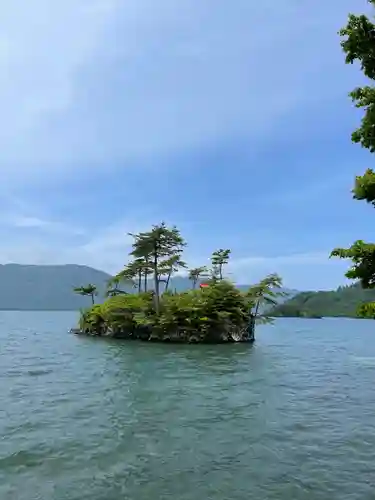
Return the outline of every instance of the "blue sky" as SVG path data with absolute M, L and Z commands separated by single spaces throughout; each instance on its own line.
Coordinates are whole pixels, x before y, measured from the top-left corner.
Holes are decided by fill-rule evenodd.
M 126 264 L 129 239 L 126 233 L 140 231 L 162 220 L 179 226 L 189 244 L 185 257 L 191 265 L 207 264 L 211 251 L 221 246 L 233 249 L 230 276 L 240 283 L 253 282 L 269 272 L 280 272 L 286 286 L 299 289 L 329 289 L 344 283 L 343 273 L 349 264 L 327 259 L 332 247 L 349 245 L 356 239 L 370 239 L 375 213 L 369 205 L 352 200 L 350 191 L 355 176 L 373 164 L 369 154 L 350 142 L 350 134 L 361 118 L 346 94 L 364 81 L 357 66 L 345 66 L 336 31 L 345 24 L 348 13 L 368 10 L 365 0 L 342 0 L 328 3 L 321 0 L 263 2 L 211 0 L 55 0 L 15 0 L 2 7 L 0 45 L 0 107 L 3 116 L 0 125 L 0 237 L 0 262 L 86 264 L 112 272 Z

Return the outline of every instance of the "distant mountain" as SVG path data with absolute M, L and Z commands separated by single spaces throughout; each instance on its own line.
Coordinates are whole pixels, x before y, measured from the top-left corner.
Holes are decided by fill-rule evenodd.
M 91 301 L 90 297 L 83 297 L 73 293 L 73 287 L 89 283 L 95 283 L 103 295 L 106 281 L 111 277 L 106 273 L 86 266 L 74 265 L 29 265 L 8 264 L 0 266 L 0 310 L 76 310 L 90 305 Z
M 354 285 L 340 287 L 336 290 L 332 291 L 303 292 L 295 295 L 286 301 L 272 309 L 269 314 L 276 317 L 357 317 L 356 311 L 362 303 L 375 301 L 375 289 L 364 289 L 358 284 Z
M 99 293 L 97 300 L 99 302 L 103 301 L 106 288 L 106 283 L 111 276 L 107 273 L 87 266 L 77 265 L 31 265 L 8 264 L 0 266 L 0 310 L 77 310 L 91 305 L 91 298 L 83 297 L 74 293 L 72 288 L 91 283 L 97 285 Z M 177 276 L 171 279 L 170 289 L 180 292 L 191 288 L 191 282 L 187 277 Z M 281 302 L 295 295 L 297 291 L 284 289 L 287 295 Z M 123 290 L 132 293 L 136 291 L 130 286 L 120 286 Z M 237 286 L 242 290 L 248 289 L 250 285 L 241 285 Z M 152 280 L 149 285 L 152 290 Z

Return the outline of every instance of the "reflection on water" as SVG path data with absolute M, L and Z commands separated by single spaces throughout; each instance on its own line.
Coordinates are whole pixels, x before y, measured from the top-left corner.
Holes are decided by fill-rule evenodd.
M 0 367 L 0 498 L 23 500 L 41 499 L 70 500 L 168 499 L 193 500 L 212 498 L 221 500 L 274 499 L 316 500 L 371 499 L 374 491 L 375 427 L 375 393 L 373 389 L 375 361 L 375 340 L 372 322 L 345 320 L 279 320 L 274 326 L 260 327 L 255 346 L 179 346 L 86 339 L 65 333 L 76 320 L 72 313 L 0 313 L 1 362 Z

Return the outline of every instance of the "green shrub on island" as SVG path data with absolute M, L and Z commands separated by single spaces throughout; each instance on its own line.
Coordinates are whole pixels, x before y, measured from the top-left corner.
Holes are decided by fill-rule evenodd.
M 186 245 L 176 227 L 169 229 L 163 224 L 154 227 L 150 232 L 133 235 L 134 241 L 131 256 L 137 258 L 132 261 L 108 283 L 108 297 L 103 304 L 94 304 L 91 308 L 81 312 L 79 327 L 81 332 L 90 335 L 142 340 L 215 343 L 254 340 L 254 320 L 269 321 L 268 317 L 259 314 L 263 304 L 274 305 L 281 294 L 281 278 L 275 274 L 268 276 L 245 293 L 236 288 L 234 284 L 223 278 L 223 268 L 229 261 L 230 249 L 220 249 L 212 254 L 212 270 L 205 267 L 196 268 L 189 271 L 193 289 L 180 293 L 169 291 L 170 277 L 187 265 L 181 259 L 182 249 Z M 120 289 L 121 282 L 131 283 L 138 293 L 127 294 Z M 202 276 L 207 276 L 206 286 L 195 288 Z M 152 290 L 148 281 L 152 276 Z
M 247 329 L 249 322 L 249 302 L 246 296 L 239 291 L 230 283 L 224 280 L 205 289 L 193 290 L 178 294 L 166 292 L 161 296 L 159 313 L 155 314 L 154 301 L 154 296 L 151 292 L 138 295 L 133 294 L 111 297 L 102 304 L 96 304 L 92 308 L 82 312 L 80 323 L 80 327 L 85 333 L 104 336 L 108 335 L 119 338 L 126 338 L 169 341 L 210 342 L 245 340 L 248 335 Z
M 148 319 L 154 312 L 151 293 L 144 293 L 138 295 L 134 294 L 118 295 L 110 297 L 102 304 L 97 304 L 88 309 L 81 311 L 79 326 L 83 332 L 92 335 L 121 337 L 138 338 L 141 330 L 147 329 Z

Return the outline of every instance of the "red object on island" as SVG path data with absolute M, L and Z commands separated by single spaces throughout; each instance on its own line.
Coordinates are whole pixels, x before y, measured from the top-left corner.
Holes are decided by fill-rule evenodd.
M 207 284 L 202 284 L 204 283 L 200 284 L 200 288 L 206 288 L 210 286 Z

